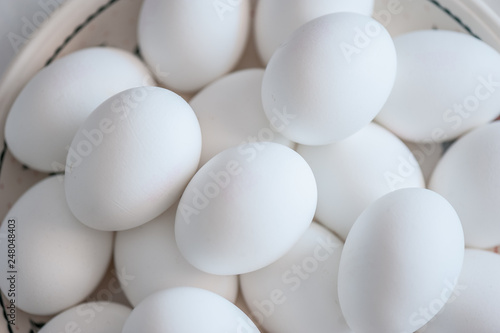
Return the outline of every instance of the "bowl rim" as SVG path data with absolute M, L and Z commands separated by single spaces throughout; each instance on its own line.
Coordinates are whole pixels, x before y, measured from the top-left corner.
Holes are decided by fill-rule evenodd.
M 6 146 L 4 135 L 4 129 L 7 116 L 11 107 L 19 93 L 26 84 L 40 69 L 49 64 L 57 57 L 64 48 L 78 33 L 82 29 L 89 24 L 103 12 L 114 4 L 121 0 L 91 0 L 79 1 L 73 0 L 64 2 L 50 17 L 41 24 L 10 63 L 0 80 L 0 146 Z M 69 35 L 65 32 L 72 31 Z

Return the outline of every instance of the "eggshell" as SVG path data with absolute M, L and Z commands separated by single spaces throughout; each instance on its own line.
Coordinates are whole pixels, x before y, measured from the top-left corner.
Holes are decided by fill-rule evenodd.
M 338 301 L 337 282 L 338 271 L 343 243 L 333 234 L 325 228 L 313 222 L 308 229 L 288 253 L 273 263 L 259 270 L 240 276 L 242 292 L 256 322 L 260 323 L 269 332 L 301 333 L 306 332 L 329 332 L 344 333 L 351 332 L 344 320 Z
M 374 0 L 358 0 L 356 1 L 346 0 L 264 0 L 258 0 L 256 9 L 254 30 L 256 43 L 260 58 L 267 65 L 272 55 L 293 31 L 302 25 L 318 17 L 335 12 L 354 12 L 368 16 L 372 14 L 374 4 Z
M 444 307 L 420 332 L 432 333 L 451 332 L 458 333 L 481 332 L 500 332 L 500 322 L 497 317 L 500 312 L 500 256 L 490 252 L 472 249 L 466 249 L 465 252 L 463 268 L 458 281 L 457 285 L 453 291 L 449 291 L 451 296 L 448 302 Z
M 136 57 L 130 53 L 114 48 L 95 47 L 77 51 L 57 60 L 37 73 L 28 83 L 19 94 L 8 115 L 6 122 L 5 134 L 7 145 L 14 156 L 20 161 L 31 168 L 46 172 L 58 172 L 64 170 L 69 145 L 80 126 L 94 109 L 111 96 L 130 88 L 154 84 L 151 74 L 144 64 Z
M 188 287 L 179 287 L 165 290 L 155 293 L 144 300 L 134 309 L 124 325 L 122 333 L 133 333 L 146 331 L 150 333 L 196 333 L 200 332 L 215 333 L 230 333 L 239 332 L 258 333 L 259 331 L 248 317 L 232 303 L 220 296 L 207 290 Z
M 293 32 L 290 36 L 273 55 L 265 71 L 262 88 L 262 98 L 264 109 L 268 118 L 272 123 L 281 122 L 283 129 L 282 134 L 294 142 L 309 145 L 323 145 L 344 139 L 358 131 L 372 120 L 381 109 L 391 91 L 396 75 L 396 53 L 391 37 L 384 27 L 372 18 L 354 13 L 336 13 L 323 16 L 308 22 Z
M 384 107 L 377 117 L 377 121 L 405 140 L 417 142 L 429 141 L 440 142 L 452 140 L 476 127 L 495 119 L 500 114 L 500 54 L 490 46 L 478 39 L 462 33 L 440 30 L 424 30 L 401 35 L 394 40 L 398 56 L 398 71 L 394 88 Z
M 44 325 L 39 332 L 40 333 L 70 332 L 87 333 L 121 333 L 125 322 L 132 310 L 128 307 L 120 304 L 107 302 L 89 302 L 78 305 L 59 314 Z
M 175 228 L 175 237 L 181 253 L 192 265 L 205 272 L 222 275 L 242 274 L 262 268 L 284 255 L 302 235 L 311 223 L 317 203 L 317 190 L 315 180 L 311 169 L 299 154 L 289 148 L 277 143 L 264 142 L 244 145 L 227 149 L 215 156 L 200 169 L 190 182 L 181 198 L 176 215 Z
M 475 130 L 464 136 L 454 143 L 445 154 L 438 164 L 430 181 L 429 188 L 443 195 L 453 206 L 459 215 L 464 231 L 466 245 L 470 247 L 488 248 L 500 245 L 500 224 L 498 219 L 500 215 L 500 208 L 498 201 L 500 194 L 500 122 L 496 121 Z
M 17 308 L 35 315 L 49 315 L 54 314 L 78 303 L 90 294 L 104 276 L 112 255 L 112 233 L 95 230 L 84 226 L 71 213 L 64 198 L 64 185 L 61 177 L 49 177 L 36 184 L 21 196 L 8 213 L 0 228 L 0 269 L 5 275 L 0 281 L 0 288 L 9 299 L 14 299 Z M 8 252 L 9 248 L 14 248 L 14 254 Z M 15 223 L 8 223 L 12 219 Z
M 71 144 L 66 165 L 66 198 L 72 212 L 82 222 L 88 226 L 101 230 L 123 230 L 136 227 L 149 221 L 161 214 L 180 197 L 184 188 L 197 169 L 201 148 L 201 135 L 199 125 L 195 115 L 190 106 L 178 95 L 166 89 L 154 87 L 128 89 L 112 97 L 98 107 L 87 119 L 77 133 Z
M 248 69 L 232 73 L 217 80 L 206 87 L 190 100 L 190 104 L 197 116 L 200 124 L 203 139 L 200 165 L 204 164 L 211 158 L 223 150 L 239 144 L 257 141 L 270 141 L 280 143 L 292 147 L 293 143 L 281 135 L 270 123 L 266 116 L 262 107 L 261 94 L 262 79 L 264 73 L 264 69 Z
M 356 219 L 367 206 L 377 199 L 390 192 L 400 188 L 413 187 L 425 187 L 423 177 L 419 166 L 413 155 L 401 140 L 391 133 L 378 125 L 373 123 L 346 139 L 329 145 L 319 146 L 309 146 L 299 145 L 297 151 L 306 160 L 313 170 L 318 186 L 318 203 L 316 214 L 318 221 L 325 225 L 345 239 Z
M 197 0 L 174 0 L 170 1 L 156 0 L 145 0 L 140 13 L 138 25 L 138 37 L 141 53 L 149 67 L 153 70 L 159 82 L 173 89 L 187 92 L 198 90 L 212 81 L 229 72 L 237 63 L 244 50 L 248 36 L 250 21 L 250 5 L 249 0 L 217 0 L 213 1 Z
M 448 291 L 454 288 L 463 263 L 464 247 L 463 233 L 459 219 L 453 208 L 443 197 L 429 190 L 417 188 L 406 188 L 389 193 L 373 203 L 359 216 L 346 239 L 339 266 L 338 287 L 340 305 L 346 321 L 350 328 L 356 332 L 407 332 L 411 333 L 422 327 L 430 318 L 423 320 L 420 315 L 421 309 L 438 312 L 451 295 Z
M 118 271 L 126 270 L 127 274 L 134 277 L 133 281 L 123 280 L 118 276 L 123 289 L 131 304 L 135 306 L 148 296 L 160 290 L 174 287 L 189 286 L 210 290 L 224 297 L 233 303 L 236 299 L 238 290 L 238 280 L 236 276 L 218 276 L 205 273 L 195 268 L 184 259 L 177 247 L 175 240 L 174 222 L 177 205 L 174 205 L 161 215 L 148 223 L 133 229 L 118 232 L 116 236 L 114 255 L 115 266 Z

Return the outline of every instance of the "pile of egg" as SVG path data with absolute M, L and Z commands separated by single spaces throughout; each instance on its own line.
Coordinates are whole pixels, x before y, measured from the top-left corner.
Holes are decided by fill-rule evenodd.
M 431 30 L 411 32 L 392 39 L 384 27 L 371 17 L 373 0 L 348 1 L 258 0 L 253 24 L 256 47 L 264 67 L 231 72 L 247 44 L 251 21 L 249 0 L 219 1 L 144 0 L 137 33 L 143 60 L 122 50 L 104 47 L 83 49 L 59 59 L 36 74 L 18 96 L 8 115 L 5 131 L 7 146 L 17 159 L 32 169 L 54 174 L 30 188 L 12 207 L 0 229 L 6 238 L 9 218 L 16 221 L 16 308 L 37 315 L 55 315 L 39 332 L 260 332 L 278 333 L 329 332 L 500 332 L 500 256 L 487 250 L 500 245 L 500 122 L 493 121 L 500 113 L 500 54 L 479 39 L 458 32 Z M 118 271 L 126 271 L 134 280 L 119 279 L 130 305 L 114 303 L 82 303 L 101 281 L 111 260 Z M 4 275 L 8 270 L 8 241 L 0 242 L 0 269 Z M 240 290 L 246 304 L 245 312 L 233 304 Z M 84 315 L 86 307 L 101 308 L 90 320 Z M 6 296 L 10 281 L 2 277 L 0 287 Z M 453 142 L 441 159 L 443 142 Z M 189 102 L 180 94 L 193 94 Z

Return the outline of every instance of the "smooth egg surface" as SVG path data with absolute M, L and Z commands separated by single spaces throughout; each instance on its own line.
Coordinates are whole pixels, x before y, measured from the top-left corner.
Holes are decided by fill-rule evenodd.
M 80 221 L 88 226 L 101 230 L 124 230 L 139 226 L 158 216 L 170 207 L 181 195 L 183 190 L 197 169 L 201 150 L 201 134 L 199 124 L 191 107 L 178 95 L 166 89 L 155 87 L 143 87 L 124 91 L 112 97 L 98 107 L 87 119 L 77 133 L 72 142 L 66 163 L 65 184 L 67 202 L 72 212 Z
M 40 181 L 23 194 L 8 213 L 0 228 L 0 235 L 6 236 L 0 243 L 0 269 L 7 275 L 0 280 L 0 287 L 5 294 L 13 289 L 16 307 L 31 314 L 42 315 L 52 315 L 76 304 L 90 294 L 104 276 L 112 255 L 113 233 L 89 228 L 78 221 L 71 213 L 65 199 L 63 177 L 53 176 Z

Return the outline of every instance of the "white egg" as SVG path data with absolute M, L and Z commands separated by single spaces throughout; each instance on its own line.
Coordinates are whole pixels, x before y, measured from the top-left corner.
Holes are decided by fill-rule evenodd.
M 500 332 L 500 322 L 498 316 L 500 312 L 500 255 L 489 252 L 480 250 L 466 249 L 464 259 L 463 268 L 455 288 L 447 292 L 452 295 L 449 300 L 441 312 L 440 312 L 420 331 L 427 333 L 437 333 L 448 332 L 459 333 L 482 332 Z M 427 315 L 423 312 L 422 316 Z
M 238 332 L 255 333 L 260 332 L 248 317 L 232 303 L 220 296 L 207 290 L 188 287 L 180 287 L 160 291 L 150 296 L 135 307 L 125 324 L 122 333 L 134 333 L 147 331 L 149 333 L 198 333 L 202 332 L 213 333 L 234 333 Z
M 422 30 L 398 36 L 394 41 L 398 56 L 398 70 L 394 88 L 387 102 L 377 117 L 377 121 L 405 140 L 417 142 L 441 142 L 454 139 L 474 128 L 495 119 L 499 115 L 500 95 L 500 54 L 494 49 L 480 40 L 466 34 L 451 31 L 437 30 Z
M 282 134 L 294 142 L 309 145 L 323 145 L 344 139 L 358 131 L 369 123 L 379 112 L 390 93 L 396 76 L 396 53 L 391 37 L 384 27 L 372 18 L 354 13 L 336 13 L 323 16 L 308 22 L 293 32 L 286 42 L 275 52 L 266 69 L 262 87 L 262 98 L 264 109 L 268 118 L 272 123 L 279 119 L 284 123 Z
M 345 240 L 356 219 L 367 206 L 380 197 L 399 188 L 414 187 L 425 187 L 423 177 L 419 166 L 413 155 L 401 140 L 391 133 L 378 125 L 372 123 L 348 138 L 342 141 L 322 146 L 309 146 L 299 145 L 297 152 L 306 160 L 313 170 L 318 186 L 318 204 L 316 212 L 316 219 L 334 231 Z
M 346 321 L 354 332 L 406 332 L 411 333 L 422 327 L 428 321 L 423 321 L 419 311 L 431 309 L 437 313 L 451 295 L 448 291 L 454 287 L 462 267 L 464 251 L 464 238 L 459 218 L 453 208 L 443 197 L 429 190 L 417 188 L 406 188 L 389 193 L 371 204 L 358 218 L 347 237 L 341 257 L 338 280 L 338 288 L 340 305 Z
M 488 248 L 500 245 L 500 224 L 498 219 L 500 215 L 500 207 L 498 200 L 500 193 L 500 124 L 498 121 L 479 128 L 462 137 L 452 145 L 441 159 L 432 175 L 429 188 L 441 194 L 453 205 L 459 216 L 463 226 L 467 246 L 471 247 Z
M 177 206 L 174 204 L 169 210 L 153 220 L 143 225 L 133 229 L 118 232 L 115 239 L 114 261 L 116 269 L 120 271 L 124 270 L 129 275 L 135 278 L 131 281 L 119 278 L 122 288 L 131 304 L 135 306 L 148 296 L 163 289 L 185 286 L 203 288 L 217 293 L 232 302 L 236 300 L 238 289 L 238 281 L 237 276 L 230 275 L 226 276 L 211 275 L 201 271 L 192 266 L 183 257 L 176 246 L 174 225 Z
M 310 168 L 300 155 L 288 147 L 275 143 L 264 142 L 243 145 L 225 150 L 214 157 L 199 170 L 187 186 L 179 204 L 175 224 L 175 237 L 181 253 L 192 265 L 203 271 L 214 274 L 229 275 L 246 273 L 266 266 L 285 254 L 301 236 L 311 223 L 317 203 L 317 190 L 314 177 Z
M 344 320 L 338 301 L 337 282 L 338 271 L 343 243 L 333 234 L 325 228 L 314 222 L 288 253 L 270 265 L 256 271 L 240 276 L 242 292 L 255 320 L 270 332 L 302 333 L 307 332 L 329 332 L 344 333 L 351 332 Z
M 80 50 L 57 60 L 37 73 L 28 83 L 19 94 L 8 115 L 5 130 L 6 141 L 11 152 L 20 161 L 31 168 L 46 172 L 54 172 L 63 171 L 69 146 L 77 130 L 91 112 L 104 101 L 117 93 L 130 88 L 154 84 L 151 74 L 143 63 L 133 55 L 122 50 L 111 48 L 96 47 Z
M 200 161 L 200 165 L 204 164 L 211 158 L 223 150 L 239 144 L 245 143 L 269 141 L 280 143 L 291 147 L 293 143 L 281 135 L 276 127 L 277 123 L 273 127 L 266 116 L 262 107 L 261 92 L 262 81 L 264 69 L 248 69 L 229 74 L 217 80 L 203 89 L 189 101 L 198 118 L 203 136 L 202 151 Z
M 99 106 L 86 120 L 72 141 L 67 160 L 65 179 L 67 201 L 72 212 L 79 220 L 88 226 L 101 230 L 123 230 L 133 228 L 152 220 L 163 212 L 178 199 L 197 168 L 201 149 L 201 136 L 199 124 L 190 106 L 180 96 L 166 89 L 155 87 L 144 87 L 127 90 L 112 97 Z
M 90 302 L 77 305 L 59 314 L 44 325 L 39 332 L 40 333 L 70 332 L 87 333 L 121 333 L 125 322 L 132 310 L 127 306 L 118 303 L 102 302 Z
M 293 31 L 311 20 L 324 15 L 336 12 L 354 12 L 368 16 L 372 14 L 374 4 L 374 0 L 358 0 L 356 1 L 348 0 L 258 0 L 256 9 L 254 30 L 256 43 L 260 58 L 266 65 L 279 46 Z
M 20 197 L 8 213 L 0 228 L 0 268 L 4 277 L 0 281 L 0 287 L 4 294 L 15 301 L 16 307 L 31 314 L 42 315 L 54 314 L 78 303 L 90 294 L 104 276 L 112 255 L 112 233 L 91 229 L 80 223 L 71 213 L 65 201 L 63 179 L 59 177 L 49 177 L 36 184 Z
M 188 92 L 198 90 L 212 81 L 229 72 L 237 63 L 245 47 L 250 25 L 250 7 L 249 0 L 216 0 L 212 1 L 200 0 L 145 0 L 140 13 L 138 28 L 138 39 L 143 57 L 160 82 L 175 90 Z

